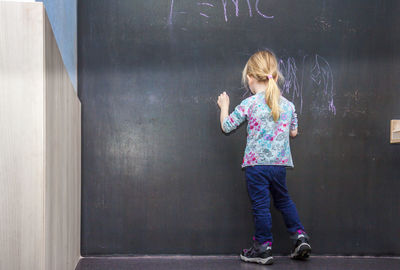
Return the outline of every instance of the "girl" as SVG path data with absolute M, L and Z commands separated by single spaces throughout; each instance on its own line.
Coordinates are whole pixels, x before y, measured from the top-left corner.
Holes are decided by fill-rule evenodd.
M 221 110 L 220 119 L 222 129 L 226 134 L 237 128 L 244 120 L 248 120 L 247 133 L 247 141 L 242 166 L 245 170 L 248 193 L 252 204 L 255 228 L 255 234 L 252 247 L 243 250 L 240 256 L 243 261 L 269 264 L 273 264 L 272 249 L 273 238 L 271 231 L 272 224 L 270 210 L 270 192 L 273 199 L 275 207 L 282 213 L 287 230 L 291 234 L 294 244 L 291 254 L 291 258 L 298 259 L 308 258 L 312 248 L 308 242 L 309 238 L 300 222 L 296 208 L 288 193 L 286 185 L 286 167 L 293 167 L 293 163 L 289 143 L 289 136 L 296 137 L 298 124 L 294 104 L 283 97 L 277 83 L 278 79 L 284 79 L 278 69 L 277 59 L 272 52 L 265 50 L 258 52 L 251 56 L 244 68 L 242 75 L 242 83 L 248 87 L 253 95 L 243 100 L 229 116 L 229 96 L 224 92 L 218 96 L 218 104 Z

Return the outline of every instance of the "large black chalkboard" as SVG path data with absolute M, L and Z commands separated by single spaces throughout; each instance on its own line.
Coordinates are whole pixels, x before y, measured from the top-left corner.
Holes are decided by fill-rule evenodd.
M 249 94 L 240 85 L 241 71 L 249 56 L 258 49 L 269 48 L 276 53 L 286 79 L 282 94 L 295 103 L 298 113 L 300 135 L 291 142 L 295 168 L 288 171 L 288 186 L 303 223 L 312 238 L 313 251 L 317 254 L 400 254 L 399 230 L 400 226 L 400 146 L 389 144 L 389 121 L 400 117 L 400 87 L 399 20 L 400 2 L 372 0 L 317 0 L 311 1 L 269 0 L 87 0 L 78 2 L 78 44 L 79 94 L 82 104 L 82 255 L 129 254 L 237 254 L 252 241 L 253 225 L 243 172 L 240 167 L 245 143 L 245 126 L 228 136 L 220 131 L 216 97 L 222 91 L 227 91 L 231 98 L 231 109 Z M 280 214 L 273 210 L 274 252 L 287 255 L 291 246 Z

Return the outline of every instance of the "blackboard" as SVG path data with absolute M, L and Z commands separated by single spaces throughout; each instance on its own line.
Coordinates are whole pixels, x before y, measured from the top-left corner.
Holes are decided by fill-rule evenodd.
M 303 224 L 310 235 L 315 254 L 341 254 L 400 255 L 400 242 L 393 236 L 398 235 L 400 206 L 400 147 L 389 143 L 389 121 L 400 117 L 400 62 L 398 45 L 400 40 L 399 1 L 359 0 L 292 1 L 286 0 L 158 0 L 87 0 L 78 2 L 78 91 L 82 105 L 82 255 L 133 254 L 237 254 L 251 243 L 253 224 L 243 171 L 240 167 L 245 143 L 245 124 L 228 136 L 219 129 L 219 112 L 215 99 L 220 92 L 227 91 L 231 98 L 231 109 L 250 94 L 240 85 L 241 72 L 249 56 L 257 50 L 268 48 L 275 52 L 286 80 L 281 93 L 296 105 L 299 119 L 299 136 L 291 141 L 295 169 L 288 171 L 288 186 Z M 291 245 L 280 214 L 273 209 L 274 253 L 288 255 Z

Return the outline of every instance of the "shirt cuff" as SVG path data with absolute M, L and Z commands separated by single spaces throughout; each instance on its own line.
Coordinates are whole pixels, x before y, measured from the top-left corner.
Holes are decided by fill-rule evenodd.
M 223 130 L 226 134 L 227 133 L 229 132 L 231 127 L 230 126 L 229 119 L 230 121 L 229 116 L 226 116 L 223 121 L 223 126 L 222 124 Z

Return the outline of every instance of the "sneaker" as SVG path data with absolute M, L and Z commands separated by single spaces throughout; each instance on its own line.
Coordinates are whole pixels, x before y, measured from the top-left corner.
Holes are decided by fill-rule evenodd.
M 308 241 L 309 237 L 304 231 L 300 230 L 298 230 L 289 238 L 293 239 L 294 245 L 293 249 L 292 249 L 290 257 L 293 259 L 298 259 L 302 260 L 303 259 L 307 259 L 310 255 L 311 251 L 311 247 Z
M 245 261 L 246 262 L 252 262 L 262 264 L 267 264 L 269 265 L 273 263 L 272 251 L 271 242 L 265 242 L 264 244 L 260 244 L 256 241 L 254 239 L 253 246 L 249 249 L 244 249 L 240 255 L 241 260 Z

